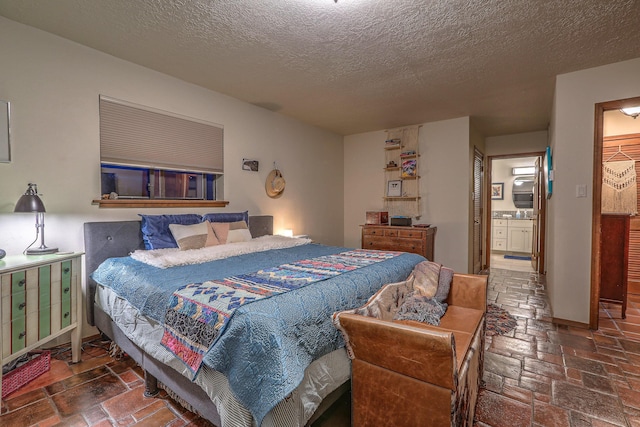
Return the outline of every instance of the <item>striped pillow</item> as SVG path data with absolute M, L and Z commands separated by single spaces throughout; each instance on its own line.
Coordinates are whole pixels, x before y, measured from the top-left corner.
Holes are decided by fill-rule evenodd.
M 190 225 L 170 224 L 169 228 L 180 250 L 184 250 L 197 249 L 210 246 L 218 245 L 221 242 L 219 242 L 210 225 L 209 220 L 201 223 Z
M 219 222 L 214 222 L 210 224 L 215 233 L 221 245 L 222 244 L 249 241 L 252 237 L 247 225 L 246 221 L 237 221 L 235 222 L 227 222 L 223 223 Z

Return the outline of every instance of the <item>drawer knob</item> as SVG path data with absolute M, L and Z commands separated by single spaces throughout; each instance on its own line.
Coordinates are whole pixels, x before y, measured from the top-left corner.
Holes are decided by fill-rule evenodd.
M 70 268 L 68 267 L 64 268 L 63 271 L 64 273 L 68 273 L 70 272 Z
M 63 289 L 63 291 L 65 294 L 69 292 L 70 289 L 71 288 L 67 287 Z
M 23 310 L 26 306 L 26 302 L 23 302 L 19 304 L 18 308 L 19 310 Z
M 26 336 L 26 332 L 24 331 L 20 333 L 18 337 L 18 339 L 22 339 Z
M 25 279 L 21 279 L 18 283 L 18 287 L 19 286 L 21 287 L 25 285 L 26 281 Z
M 65 312 L 63 316 L 65 319 L 69 317 L 70 315 L 70 313 L 69 312 Z

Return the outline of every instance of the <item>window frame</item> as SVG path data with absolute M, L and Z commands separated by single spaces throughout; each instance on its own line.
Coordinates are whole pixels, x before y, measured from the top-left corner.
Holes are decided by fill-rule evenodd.
M 166 207 L 176 205 L 226 206 L 228 202 L 223 200 L 224 179 L 224 129 L 221 125 L 101 95 L 99 99 L 100 113 L 100 174 L 101 191 L 104 186 L 104 168 L 110 167 L 146 171 L 148 189 L 147 196 L 125 196 L 121 199 L 117 196 L 101 195 L 101 199 L 92 201 L 101 206 L 125 206 L 139 207 L 150 202 L 154 206 L 161 204 Z M 166 198 L 165 172 L 198 176 L 197 185 L 202 191 L 195 197 L 190 197 L 186 194 L 179 197 Z M 160 183 L 162 190 L 158 195 L 154 194 L 155 183 Z M 203 155 L 204 151 L 210 155 Z

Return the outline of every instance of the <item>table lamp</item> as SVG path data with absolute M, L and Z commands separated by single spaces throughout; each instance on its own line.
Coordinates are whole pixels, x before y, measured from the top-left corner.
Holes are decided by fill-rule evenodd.
M 44 218 L 45 208 L 43 203 L 38 194 L 37 184 L 29 183 L 27 191 L 22 195 L 16 204 L 14 212 L 23 213 L 30 213 L 32 212 L 36 214 L 36 221 L 35 225 L 36 229 L 36 239 L 23 251 L 28 255 L 36 255 L 49 254 L 57 252 L 58 248 L 49 248 L 45 245 L 44 230 Z M 40 246 L 37 248 L 30 248 L 35 244 L 38 239 L 38 235 L 40 238 Z

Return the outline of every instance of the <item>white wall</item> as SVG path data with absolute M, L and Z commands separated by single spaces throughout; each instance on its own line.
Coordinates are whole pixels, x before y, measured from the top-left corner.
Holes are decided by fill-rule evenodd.
M 309 126 L 275 113 L 90 49 L 58 37 L 0 17 L 0 99 L 11 101 L 12 161 L 8 164 L 0 163 L 0 246 L 10 254 L 20 254 L 35 236 L 34 216 L 12 213 L 16 202 L 31 181 L 37 183 L 46 207 L 46 241 L 48 246 L 57 246 L 62 250 L 83 251 L 82 223 L 91 220 L 136 219 L 138 213 L 166 213 L 166 209 L 100 209 L 90 203 L 100 195 L 98 96 L 101 94 L 224 125 L 225 139 L 225 161 L 224 196 L 230 203 L 226 209 L 171 209 L 170 213 L 222 211 L 231 212 L 249 210 L 250 214 L 272 214 L 275 218 L 274 229 L 292 228 L 296 234 L 307 234 L 320 243 L 339 245 L 343 244 L 343 149 L 341 136 Z M 265 195 L 264 182 L 274 163 L 282 170 L 287 186 L 281 198 L 271 199 Z M 244 157 L 260 160 L 260 172 L 241 171 L 241 162 Z
M 557 76 L 553 115 L 550 131 L 554 173 L 553 196 L 548 202 L 547 267 L 547 286 L 554 317 L 588 324 L 589 318 L 591 246 L 594 131 L 594 104 L 602 102 L 640 96 L 640 58 Z M 575 198 L 576 186 L 581 184 L 588 185 L 588 198 Z
M 603 129 L 603 136 L 605 137 L 610 136 L 632 134 L 640 133 L 640 120 L 637 118 L 633 118 L 624 114 L 618 110 L 610 110 L 604 112 Z
M 385 157 L 383 149 L 387 134 L 383 131 L 377 131 L 347 136 L 344 139 L 344 244 L 348 247 L 359 248 L 361 244 L 361 225 L 365 223 L 367 211 L 381 211 L 384 207 L 385 184 L 383 170 Z
M 459 272 L 468 272 L 470 260 L 469 244 L 470 238 L 469 225 L 471 221 L 469 214 L 470 210 L 472 186 L 470 187 L 472 171 L 469 166 L 470 122 L 468 117 L 437 122 L 426 123 L 421 130 L 421 144 L 420 151 L 422 164 L 426 159 L 426 169 L 421 166 L 422 179 L 421 184 L 423 201 L 424 221 L 438 227 L 436 237 L 435 260 Z
M 422 124 L 420 131 L 420 185 L 422 201 L 422 216 L 418 222 L 429 223 L 437 227 L 435 246 L 435 260 L 460 272 L 467 272 L 469 267 L 469 213 L 471 198 L 469 159 L 470 131 L 469 117 Z M 360 225 L 365 222 L 366 210 L 383 210 L 384 179 L 383 172 L 385 131 L 379 131 L 346 136 L 344 140 L 344 163 L 345 167 L 344 202 L 345 245 L 349 247 L 360 247 L 361 241 Z
M 524 133 L 505 135 L 486 138 L 486 155 L 489 156 L 517 154 L 540 152 L 544 150 L 548 144 L 548 131 L 544 131 L 530 132 Z

